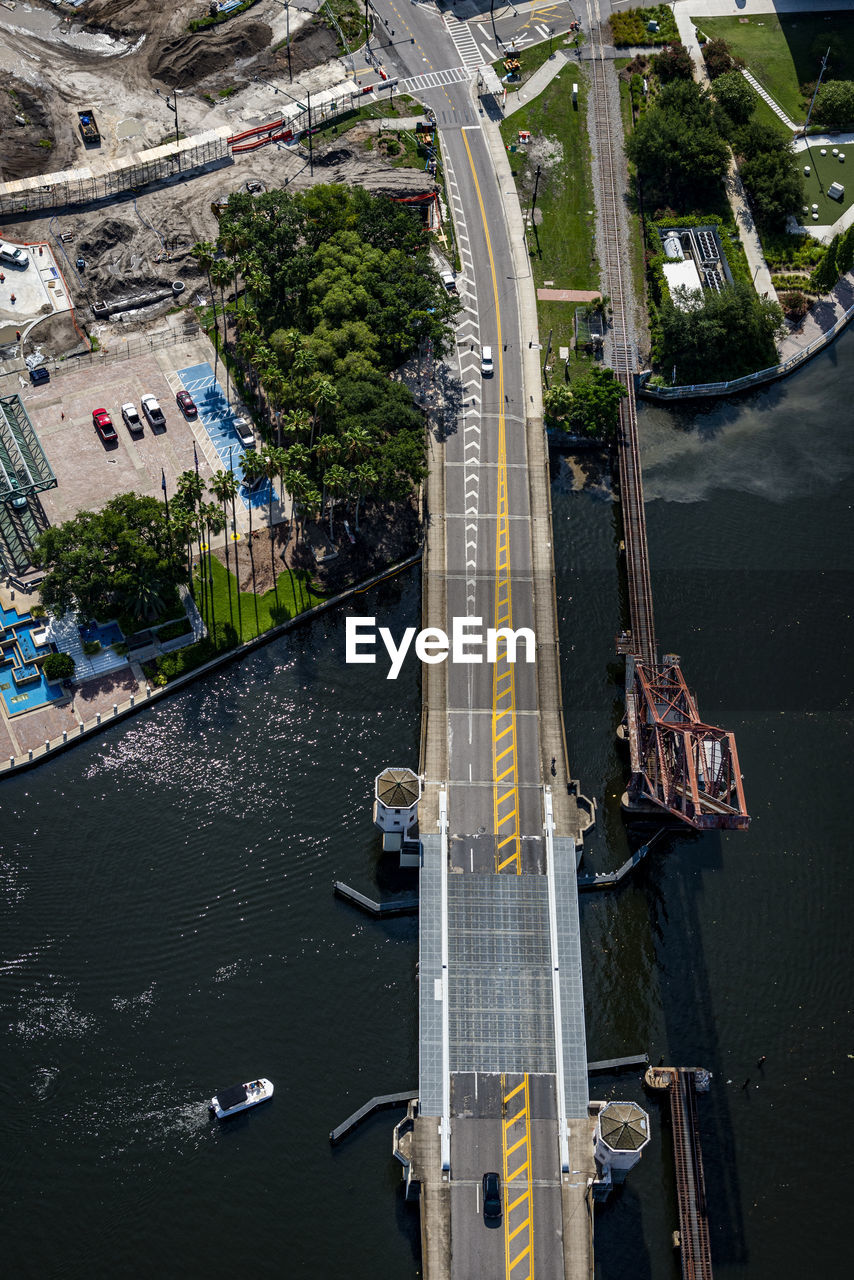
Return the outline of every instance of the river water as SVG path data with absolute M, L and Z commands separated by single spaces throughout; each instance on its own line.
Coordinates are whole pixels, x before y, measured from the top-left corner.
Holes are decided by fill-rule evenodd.
M 391 1148 L 392 1117 L 381 1114 L 333 1152 L 326 1133 L 372 1094 L 416 1087 L 415 920 L 372 922 L 331 896 L 335 877 L 372 892 L 404 887 L 378 858 L 370 810 L 373 776 L 385 763 L 418 764 L 420 676 L 411 659 L 393 684 L 379 667 L 345 668 L 343 616 L 327 616 L 48 765 L 2 784 L 0 1221 L 6 1274 L 17 1277 L 415 1277 L 418 1273 L 418 1212 L 405 1204 Z M 842 1200 L 854 1048 L 850 991 L 849 793 L 852 677 L 851 613 L 853 333 L 790 381 L 709 411 L 640 411 L 658 640 L 678 653 L 706 720 L 735 729 L 753 822 L 749 833 L 668 836 L 657 845 L 635 880 L 617 894 L 581 899 L 590 1059 L 638 1052 L 715 1072 L 700 1113 L 717 1280 L 843 1274 L 848 1242 Z M 615 509 L 605 481 L 577 488 L 565 463 L 556 464 L 553 497 L 567 731 L 573 768 L 600 811 L 584 857 L 591 868 L 615 867 L 629 847 L 618 807 L 626 769 L 614 739 L 622 689 L 612 641 L 621 623 Z M 597 1274 L 607 1280 L 675 1280 L 679 1269 L 669 1241 L 676 1219 L 668 1125 L 651 1101 L 654 1140 L 623 1190 L 597 1216 Z M 264 1073 L 276 1082 L 274 1103 L 222 1128 L 210 1125 L 204 1101 L 217 1087 Z M 356 609 L 399 631 L 419 620 L 420 584 L 415 573 L 362 597 Z M 598 1079 L 594 1096 L 643 1097 L 637 1080 Z

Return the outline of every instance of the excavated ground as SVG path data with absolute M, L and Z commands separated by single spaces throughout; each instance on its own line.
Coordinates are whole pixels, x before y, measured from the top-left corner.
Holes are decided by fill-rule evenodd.
M 236 132 L 274 117 L 281 100 L 272 93 L 271 79 L 297 97 L 306 91 L 317 92 L 346 78 L 331 32 L 316 23 L 310 10 L 290 9 L 292 86 L 286 78 L 285 13 L 276 0 L 262 0 L 246 14 L 203 33 L 189 34 L 186 23 L 206 10 L 200 0 L 172 7 L 152 4 L 150 0 L 88 0 L 69 22 L 49 6 L 9 12 L 0 49 L 0 68 L 10 92 L 0 92 L 0 181 L 82 165 L 96 167 L 170 139 L 174 129 L 174 114 L 165 106 L 166 92 L 183 83 L 187 86 L 178 99 L 180 132 L 189 136 L 223 124 Z M 189 251 L 196 241 L 217 239 L 214 202 L 249 184 L 300 190 L 315 182 L 342 182 L 393 195 L 410 195 L 426 190 L 422 171 L 390 167 L 379 150 L 368 151 L 347 136 L 316 147 L 313 178 L 305 148 L 269 147 L 239 156 L 216 169 L 118 199 L 105 208 L 67 208 L 0 226 L 0 234 L 26 243 L 49 239 L 68 283 L 80 326 L 95 334 L 134 330 L 156 322 L 173 306 L 171 283 L 183 279 L 182 305 L 206 302 L 207 284 Z M 154 292 L 164 295 L 162 301 L 99 325 L 89 307 L 94 302 L 123 300 Z M 85 150 L 77 128 L 77 111 L 92 108 L 102 136 L 101 147 Z M 66 330 L 60 327 L 49 344 L 62 341 Z M 13 121 L 17 113 L 30 122 L 22 126 Z

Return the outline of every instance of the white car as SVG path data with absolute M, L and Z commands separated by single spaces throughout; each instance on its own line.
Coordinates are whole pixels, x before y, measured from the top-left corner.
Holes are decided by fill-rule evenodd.
M 482 346 L 481 363 L 481 370 L 482 376 L 491 376 L 494 371 L 492 352 L 491 346 Z
M 251 422 L 247 419 L 243 417 L 234 418 L 233 427 L 244 450 L 254 449 L 256 444 Z
M 121 416 L 131 434 L 139 434 L 143 432 L 144 428 L 138 412 L 135 406 L 132 402 L 127 402 L 121 406 Z
M 0 259 L 1 261 L 23 269 L 28 267 L 29 263 L 29 256 L 27 252 L 19 247 L 10 244 L 0 243 Z
M 445 270 L 440 273 L 440 277 L 443 284 L 449 292 L 456 292 L 456 278 L 453 272 L 449 270 Z

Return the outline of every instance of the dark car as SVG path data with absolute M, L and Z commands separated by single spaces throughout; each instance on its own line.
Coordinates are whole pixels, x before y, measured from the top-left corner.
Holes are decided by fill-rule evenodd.
M 93 411 L 93 422 L 97 431 L 101 438 L 106 443 L 111 443 L 117 440 L 117 434 L 111 420 L 110 416 L 104 408 L 100 408 Z
M 495 1223 L 500 1221 L 502 1216 L 502 1206 L 500 1178 L 498 1172 L 488 1172 L 483 1175 L 483 1215 L 485 1221 Z
M 36 386 L 50 381 L 50 374 L 48 368 L 43 367 L 34 368 L 29 371 L 29 375 L 32 385 Z
M 188 418 L 196 417 L 198 411 L 192 398 L 186 390 L 182 390 L 176 394 L 176 401 L 179 407 Z

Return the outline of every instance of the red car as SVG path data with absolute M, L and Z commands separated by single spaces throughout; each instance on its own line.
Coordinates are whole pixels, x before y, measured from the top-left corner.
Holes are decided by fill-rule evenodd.
M 100 408 L 93 411 L 93 422 L 95 427 L 103 442 L 113 442 L 117 440 L 117 434 L 111 420 L 110 416 L 104 408 Z
M 187 391 L 183 390 L 176 394 L 176 400 L 179 407 L 188 418 L 197 417 L 197 409 L 190 395 Z

